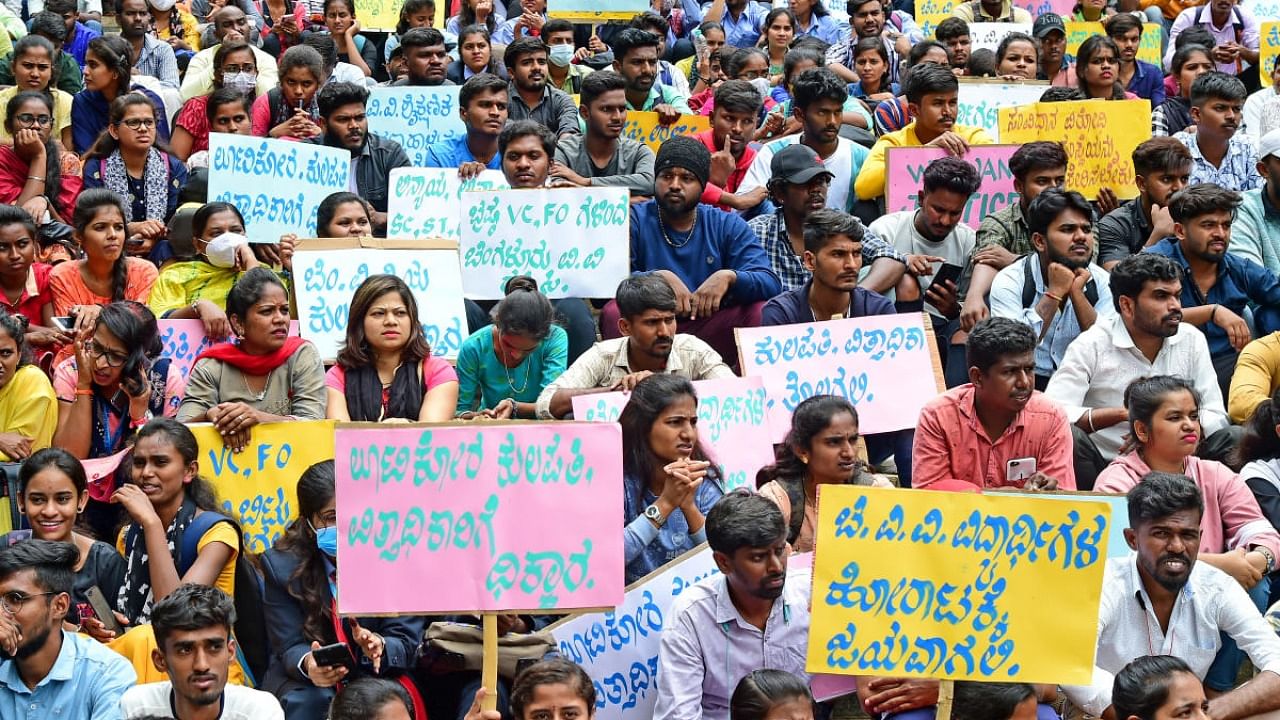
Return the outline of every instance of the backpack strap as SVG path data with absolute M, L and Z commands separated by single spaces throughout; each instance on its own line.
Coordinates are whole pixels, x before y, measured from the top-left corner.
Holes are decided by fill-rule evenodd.
M 1024 280 L 1022 289 L 1021 304 L 1024 309 L 1032 307 L 1037 293 L 1032 274 L 1032 261 L 1039 256 L 1028 254 L 1024 259 Z M 1092 306 L 1096 306 L 1099 298 L 1096 281 L 1091 278 L 1087 283 L 1084 289 L 1085 296 Z
M 211 511 L 203 511 L 194 518 L 184 531 L 179 552 L 179 556 L 176 564 L 179 577 L 183 577 L 194 563 L 198 555 L 198 543 L 205 533 L 219 522 L 231 522 L 230 518 Z

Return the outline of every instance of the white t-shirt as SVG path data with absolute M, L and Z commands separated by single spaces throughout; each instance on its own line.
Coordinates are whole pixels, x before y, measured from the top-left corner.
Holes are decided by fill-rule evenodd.
M 963 267 L 975 246 L 976 232 L 961 222 L 940 244 L 928 240 L 917 231 L 914 222 L 916 210 L 910 209 L 884 215 L 872 222 L 869 229 L 894 246 L 896 250 L 904 254 L 930 255 L 945 258 L 945 262 Z M 919 279 L 922 293 L 928 288 L 932 278 L 924 277 Z M 945 316 L 926 301 L 925 307 L 930 313 L 941 318 Z M 932 271 L 936 272 L 943 262 L 934 262 Z
M 275 697 L 269 693 L 238 685 L 227 684 L 224 689 L 222 713 L 219 720 L 284 720 L 283 710 Z M 172 688 L 170 681 L 136 685 L 125 692 L 120 704 L 122 716 L 126 720 L 137 717 L 154 716 L 172 719 L 173 713 L 170 696 Z
M 856 197 L 853 190 L 853 184 L 870 150 L 846 138 L 840 137 L 836 151 L 831 157 L 823 158 L 824 165 L 833 175 L 827 194 L 826 207 L 844 212 L 849 212 Z M 740 195 L 766 185 L 772 176 L 771 167 L 772 158 L 776 152 L 799 141 L 800 133 L 763 144 L 736 193 Z

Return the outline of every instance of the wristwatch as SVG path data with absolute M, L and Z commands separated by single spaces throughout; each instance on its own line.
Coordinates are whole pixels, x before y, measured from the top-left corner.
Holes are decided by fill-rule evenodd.
M 665 520 L 660 510 L 655 504 L 651 504 L 644 510 L 643 515 L 658 528 L 661 528 Z

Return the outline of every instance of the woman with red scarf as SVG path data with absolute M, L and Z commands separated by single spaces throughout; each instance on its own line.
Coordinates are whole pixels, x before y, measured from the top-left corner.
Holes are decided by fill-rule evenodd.
M 221 433 L 227 446 L 237 453 L 247 445 L 250 428 L 259 423 L 325 418 L 325 396 L 323 361 L 314 346 L 300 338 L 287 336 L 290 322 L 288 293 L 275 273 L 265 268 L 254 268 L 244 274 L 229 293 L 226 302 L 227 315 L 238 342 L 215 345 L 199 356 L 190 371 L 187 392 L 176 417 L 182 423 L 210 421 Z

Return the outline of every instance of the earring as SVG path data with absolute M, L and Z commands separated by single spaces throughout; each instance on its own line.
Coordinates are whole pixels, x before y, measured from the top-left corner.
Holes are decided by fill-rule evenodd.
M 801 456 L 800 459 L 802 463 L 807 465 L 809 463 L 809 459 L 805 456 Z

